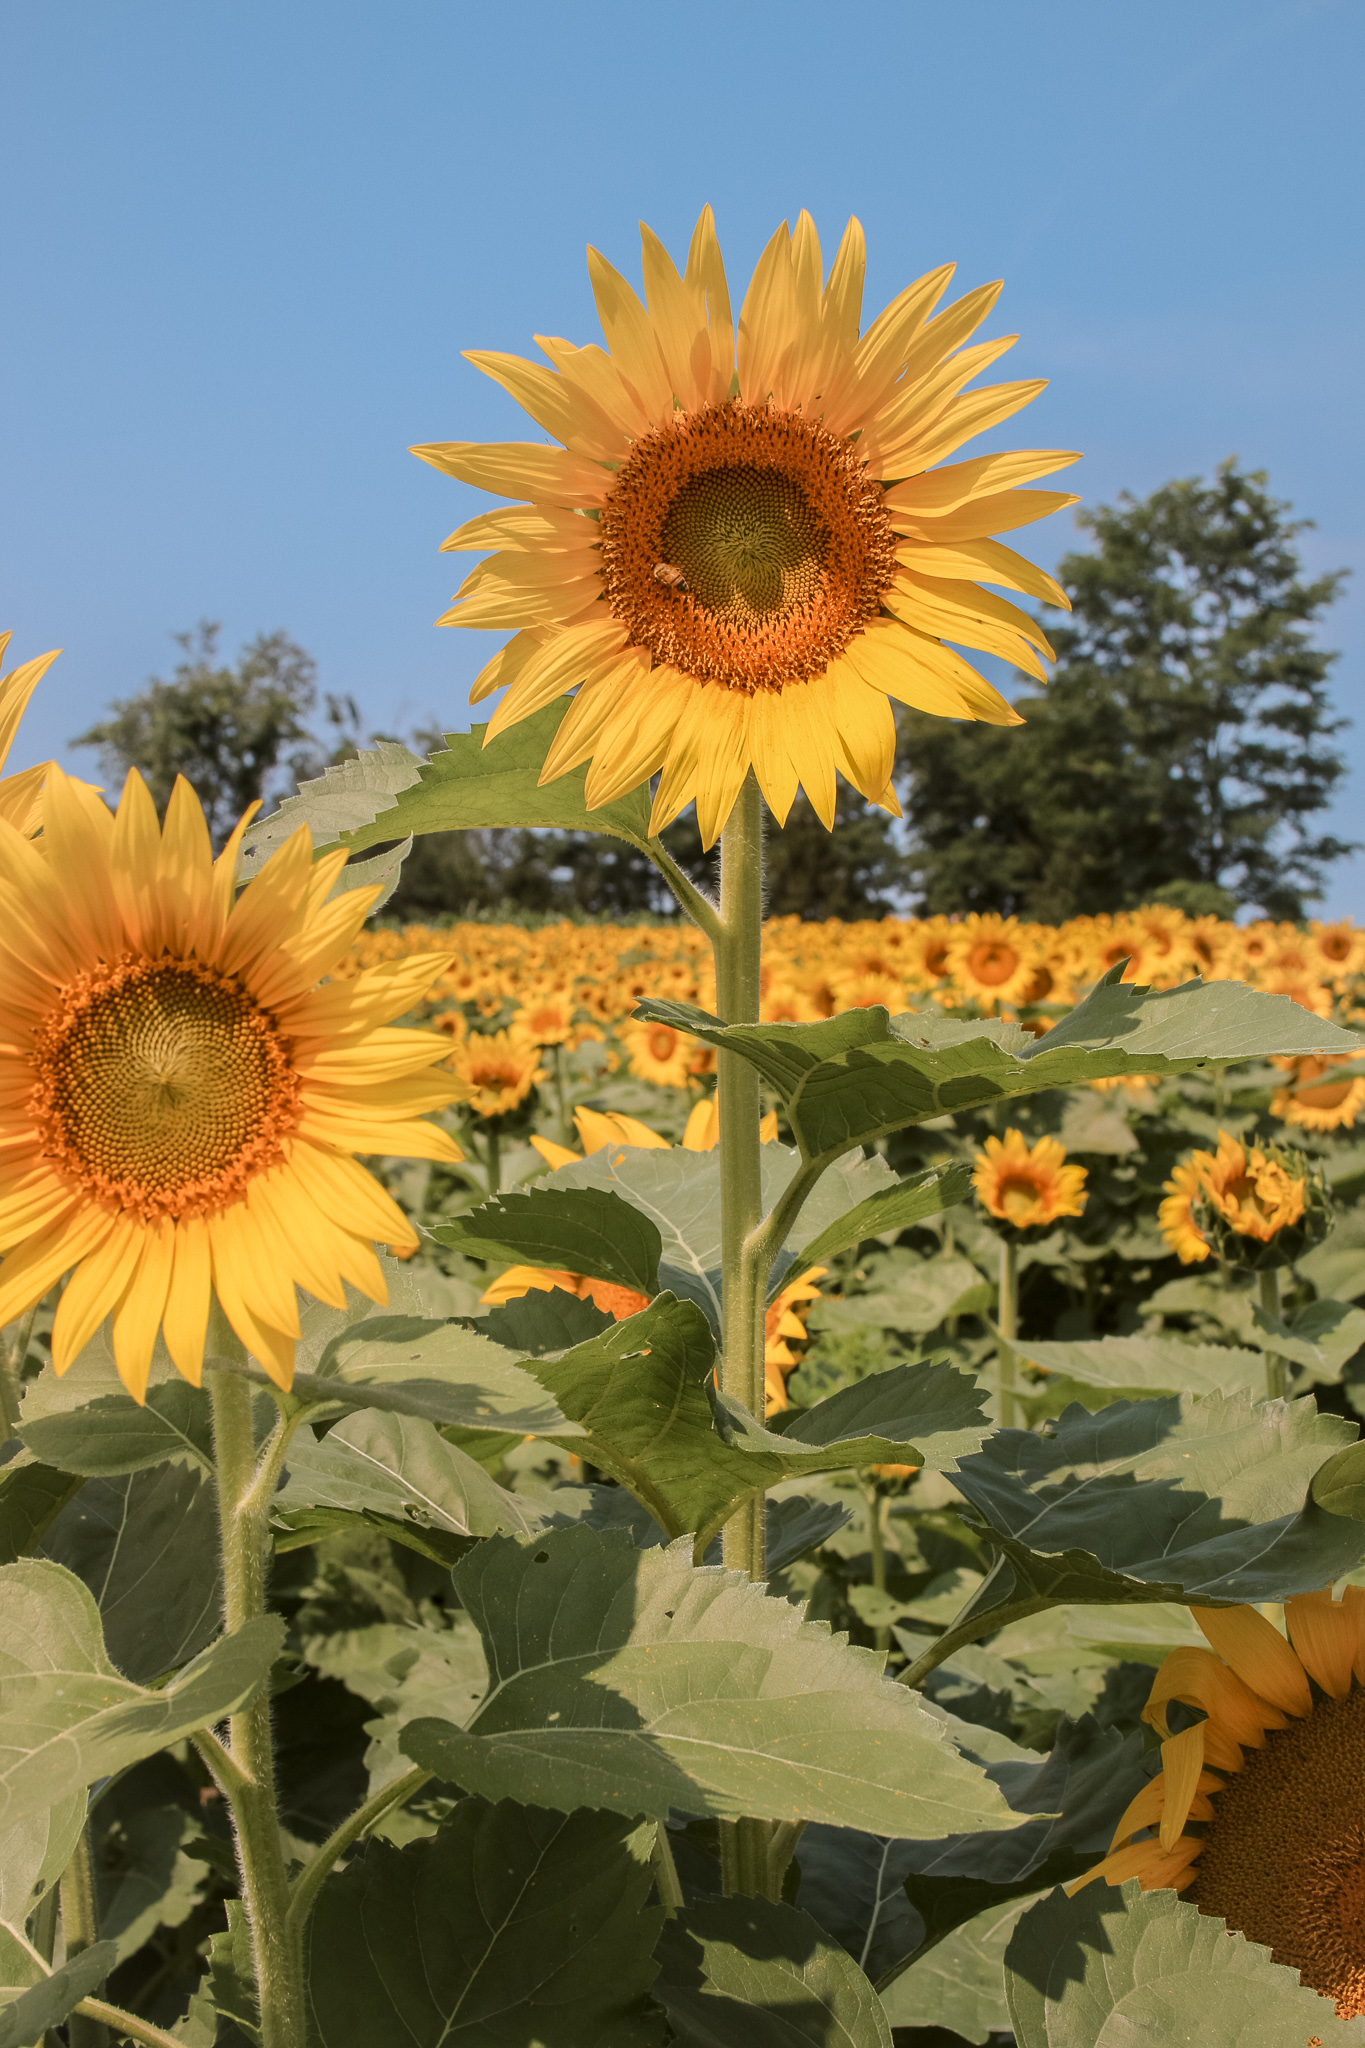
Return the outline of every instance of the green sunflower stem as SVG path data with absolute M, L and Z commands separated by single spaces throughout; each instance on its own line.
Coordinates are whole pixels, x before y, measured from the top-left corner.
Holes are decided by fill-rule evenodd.
M 884 1596 L 886 1592 L 886 1526 L 885 1517 L 886 1503 L 874 1476 L 869 1476 L 865 1487 L 868 1510 L 872 1587 L 877 1594 Z M 879 1622 L 874 1628 L 874 1644 L 877 1651 L 884 1654 L 890 1651 L 891 1633 L 889 1626 Z
M 1266 1317 L 1279 1320 L 1281 1311 L 1278 1270 L 1271 1268 L 1260 1273 L 1260 1305 Z M 1283 1399 L 1287 1393 L 1287 1373 L 1285 1359 L 1278 1354 L 1266 1353 L 1265 1360 L 1267 1399 Z
M 90 1831 L 88 1822 L 78 1841 L 76 1849 L 60 1881 L 60 1899 L 67 1960 L 92 1946 L 99 1937 Z M 71 2048 L 107 2048 L 109 2036 L 104 2026 L 87 2015 L 71 2019 L 68 2030 Z
M 1014 1343 L 1018 1333 L 1018 1248 L 1013 1240 L 1002 1236 L 1000 1245 L 998 1324 L 998 1377 L 999 1423 L 1002 1428 L 1017 1427 L 1018 1407 L 1016 1396 L 1016 1359 Z
M 232 1811 L 243 1900 L 250 1928 L 260 2007 L 262 2048 L 298 2048 L 307 2033 L 301 1940 L 297 1923 L 290 1918 L 290 1889 L 278 1815 L 270 1700 L 264 1690 L 250 1706 L 229 1718 L 227 1746 L 235 1774 L 224 1774 L 224 1789 Z M 225 1629 L 230 1633 L 265 1611 L 270 1476 L 289 1425 L 283 1420 L 259 1457 L 253 1440 L 253 1385 L 233 1367 L 245 1357 L 215 1306 L 209 1349 L 228 1367 L 207 1372 L 212 1408 L 223 1572 Z

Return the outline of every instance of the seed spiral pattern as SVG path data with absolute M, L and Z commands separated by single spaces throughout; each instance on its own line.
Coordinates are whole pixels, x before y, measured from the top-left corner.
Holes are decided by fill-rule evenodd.
M 600 514 L 602 588 L 610 608 L 628 626 L 633 643 L 685 675 L 748 692 L 817 677 L 877 613 L 896 573 L 895 541 L 879 484 L 868 476 L 853 444 L 796 415 L 732 402 L 684 413 L 635 442 Z
M 129 955 L 69 981 L 36 1039 L 29 1108 L 45 1157 L 100 1202 L 148 1221 L 210 1212 L 242 1193 L 248 1181 L 282 1159 L 285 1139 L 299 1127 L 299 1084 L 286 1039 L 238 979 L 188 960 L 160 961 Z

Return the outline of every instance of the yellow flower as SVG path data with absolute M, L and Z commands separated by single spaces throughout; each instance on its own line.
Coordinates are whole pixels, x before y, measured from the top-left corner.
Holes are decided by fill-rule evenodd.
M 979 1200 L 991 1215 L 1021 1230 L 1050 1223 L 1062 1217 L 1081 1215 L 1085 1205 L 1086 1168 L 1066 1164 L 1065 1148 L 1055 1138 L 1043 1137 L 1030 1149 L 1018 1129 L 1010 1128 L 1004 1141 L 988 1136 L 984 1149 L 976 1154 L 973 1184 Z
M 472 571 L 441 624 L 520 629 L 477 679 L 471 702 L 504 689 L 487 741 L 570 689 L 579 692 L 549 749 L 542 781 L 591 760 L 585 795 L 595 809 L 659 774 L 649 828 L 656 834 L 695 799 L 703 845 L 713 844 L 751 767 L 780 823 L 802 785 L 827 829 L 833 826 L 837 770 L 870 800 L 898 815 L 891 777 L 896 732 L 890 699 L 939 715 L 1013 725 L 1019 714 L 946 642 L 984 650 L 1041 677 L 1050 646 L 1029 614 L 979 585 L 984 581 L 1065 607 L 1057 582 L 990 537 L 1076 502 L 1069 494 L 1013 489 L 1078 459 L 1058 450 L 991 456 L 933 469 L 974 436 L 1004 421 L 1045 388 L 1036 380 L 963 392 L 1011 341 L 963 346 L 991 311 L 1000 286 L 984 285 L 929 319 L 953 272 L 946 265 L 907 287 L 860 336 L 865 241 L 851 220 L 827 279 L 810 215 L 777 230 L 760 260 L 735 326 L 710 208 L 703 211 L 681 276 L 653 233 L 643 228 L 645 303 L 594 249 L 588 263 L 608 350 L 540 337 L 551 369 L 509 355 L 470 353 L 562 445 L 438 443 L 412 451 L 461 481 L 528 504 L 479 516 L 448 538 L 447 549 L 496 552 Z
M 508 1029 L 491 1034 L 471 1033 L 457 1045 L 448 1064 L 464 1084 L 469 1105 L 476 1115 L 488 1118 L 503 1115 L 517 1108 L 544 1075 L 537 1046 L 514 1030 Z
M 566 1043 L 573 1035 L 575 1005 L 570 994 L 563 989 L 550 987 L 531 991 L 513 1014 L 512 1026 L 537 1045 L 548 1046 Z
M 791 1348 L 792 1341 L 804 1344 L 807 1334 L 804 1319 L 811 1303 L 821 1297 L 818 1283 L 827 1273 L 827 1268 L 815 1265 L 783 1288 L 766 1310 L 764 1327 L 765 1415 L 769 1416 L 788 1408 L 786 1382 L 801 1360 Z
M 661 1086 L 686 1087 L 696 1044 L 691 1038 L 665 1024 L 632 1019 L 619 1026 L 618 1036 L 628 1056 L 630 1073 Z
M 1180 1648 L 1166 1657 L 1142 1716 L 1162 1735 L 1162 1772 L 1135 1797 L 1118 1825 L 1109 1854 L 1080 1884 L 1099 1878 L 1116 1886 L 1136 1877 L 1144 1890 L 1171 1888 L 1248 1940 L 1268 1946 L 1275 1962 L 1299 1971 L 1304 1984 L 1333 2001 L 1342 2020 L 1365 2013 L 1365 1864 L 1362 1860 L 1358 1792 L 1365 1765 L 1365 1591 L 1349 1586 L 1339 1602 L 1327 1590 L 1290 1599 L 1284 1606 L 1288 1640 L 1254 1607 L 1191 1610 L 1212 1649 Z M 1175 1700 L 1207 1716 L 1172 1736 L 1166 1711 Z
M 948 966 L 960 992 L 990 1014 L 1000 1004 L 1024 1001 L 1036 977 L 1037 951 L 1016 919 L 989 913 L 969 916 L 953 931 L 948 950 Z
M 1202 1262 L 1211 1257 L 1211 1246 L 1193 1222 L 1192 1208 L 1201 1195 L 1201 1169 L 1192 1160 L 1210 1159 L 1209 1154 L 1195 1153 L 1191 1162 L 1183 1162 L 1174 1168 L 1171 1179 L 1164 1184 L 1165 1198 L 1158 1207 L 1159 1232 L 1184 1265 Z
M 134 770 L 116 812 L 53 764 L 47 770 L 41 843 L 0 822 L 0 1158 L 1 1322 L 15 1320 L 73 1267 L 53 1324 L 53 1363 L 63 1372 L 110 1313 L 116 1366 L 131 1394 L 142 1399 L 159 1328 L 178 1371 L 198 1383 L 212 1290 L 241 1341 L 280 1385 L 289 1385 L 298 1330 L 295 1284 L 342 1308 L 345 1280 L 381 1304 L 388 1298 L 371 1240 L 404 1247 L 417 1241 L 401 1211 L 349 1154 L 360 1152 L 459 1160 L 459 1148 L 422 1113 L 446 1105 L 459 1090 L 430 1068 L 448 1052 L 442 1035 L 383 1028 L 423 994 L 446 962 L 438 956 L 396 962 L 318 987 L 351 945 L 376 892 L 362 888 L 328 901 L 346 857 L 337 851 L 314 863 L 307 828 L 295 833 L 233 902 L 242 823 L 215 863 L 200 803 L 182 779 L 159 829 L 150 794 Z
M 1365 1075 L 1333 1080 L 1324 1078 L 1333 1066 L 1348 1063 L 1349 1056 L 1324 1055 L 1275 1062 L 1294 1073 L 1294 1083 L 1276 1093 L 1271 1102 L 1271 1114 L 1293 1124 L 1320 1131 L 1353 1127 L 1365 1101 Z
M 20 665 L 0 678 L 0 769 L 9 756 L 23 713 L 38 683 L 62 650 L 53 649 Z M 38 831 L 42 821 L 42 790 L 50 763 L 45 763 L 0 779 L 0 819 L 29 838 Z M 6 631 L 0 634 L 0 661 L 1 665 L 13 633 Z
M 619 1322 L 649 1306 L 649 1297 L 627 1287 L 568 1272 L 523 1265 L 509 1267 L 480 1296 L 481 1304 L 498 1305 L 532 1292 L 560 1290 L 589 1301 Z
M 1365 931 L 1344 919 L 1331 924 L 1310 921 L 1308 950 L 1318 972 L 1335 986 L 1343 986 L 1348 979 L 1365 971 Z

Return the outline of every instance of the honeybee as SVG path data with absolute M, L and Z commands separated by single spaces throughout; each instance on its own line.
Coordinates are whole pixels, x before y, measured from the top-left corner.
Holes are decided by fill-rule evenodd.
M 660 562 L 655 565 L 653 573 L 655 579 L 669 587 L 671 590 L 684 592 L 688 589 L 683 571 L 679 568 L 666 562 Z

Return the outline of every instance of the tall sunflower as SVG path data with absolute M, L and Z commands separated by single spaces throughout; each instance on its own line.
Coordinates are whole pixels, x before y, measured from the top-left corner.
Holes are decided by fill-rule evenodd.
M 1359 1792 L 1365 1777 L 1365 1590 L 1348 1586 L 1339 1602 L 1327 1590 L 1290 1599 L 1284 1607 L 1288 1640 L 1254 1607 L 1191 1610 L 1212 1649 L 1182 1648 L 1166 1657 L 1142 1716 L 1162 1735 L 1162 1772 L 1135 1797 L 1118 1825 L 1109 1854 L 1087 1877 L 1118 1885 L 1135 1876 L 1145 1890 L 1173 1888 L 1250 1940 L 1270 1947 L 1274 1961 L 1298 1970 L 1303 1983 L 1334 2001 L 1342 2019 L 1365 2013 L 1365 1828 Z M 1167 1710 L 1177 1701 L 1206 1717 L 1171 1734 Z
M 947 264 L 910 285 L 860 333 L 865 250 L 861 224 L 850 221 L 827 279 L 810 215 L 777 229 L 759 261 L 735 326 L 710 207 L 700 217 L 682 275 L 650 229 L 642 227 L 645 303 L 595 249 L 588 262 L 607 349 L 537 336 L 551 368 L 502 353 L 471 352 L 468 359 L 502 385 L 559 444 L 425 444 L 412 451 L 452 477 L 524 504 L 476 517 L 443 543 L 447 550 L 495 551 L 468 576 L 442 624 L 517 630 L 476 681 L 471 702 L 505 689 L 485 742 L 569 690 L 578 691 L 543 764 L 542 782 L 591 760 L 586 802 L 598 808 L 660 773 L 649 830 L 656 834 L 695 799 L 704 845 L 713 844 L 751 767 L 778 822 L 785 821 L 800 785 L 830 830 L 839 771 L 872 802 L 898 815 L 891 779 L 896 734 L 890 699 L 939 715 L 1013 725 L 1018 714 L 948 643 L 986 651 L 1042 679 L 1050 647 L 1034 620 L 981 582 L 1067 607 L 1053 578 L 990 537 L 1077 502 L 1071 494 L 1015 489 L 1079 459 L 1070 452 L 1030 450 L 932 467 L 1017 411 L 1045 387 L 1039 379 L 965 390 L 1017 337 L 965 346 L 995 304 L 1000 285 L 980 286 L 931 319 L 954 271 Z
M 48 766 L 42 839 L 32 842 L 0 820 L 0 1250 L 0 1323 L 19 1317 L 69 1271 L 53 1327 L 53 1364 L 62 1372 L 110 1314 L 117 1369 L 132 1395 L 143 1398 L 158 1329 L 179 1372 L 199 1382 L 212 1294 L 247 1348 L 280 1386 L 289 1385 L 299 1328 L 295 1284 L 340 1307 L 346 1281 L 380 1304 L 388 1297 L 372 1240 L 415 1249 L 416 1233 L 352 1153 L 460 1159 L 448 1134 L 422 1116 L 460 1094 L 448 1076 L 426 1072 L 450 1051 L 446 1036 L 385 1027 L 426 993 L 448 956 L 409 957 L 318 986 L 342 964 L 376 893 L 362 888 L 328 900 L 346 856 L 338 851 L 314 862 L 308 829 L 300 828 L 233 901 L 242 823 L 215 862 L 198 797 L 179 780 L 160 829 L 150 794 L 134 770 L 114 816 L 93 790 Z

